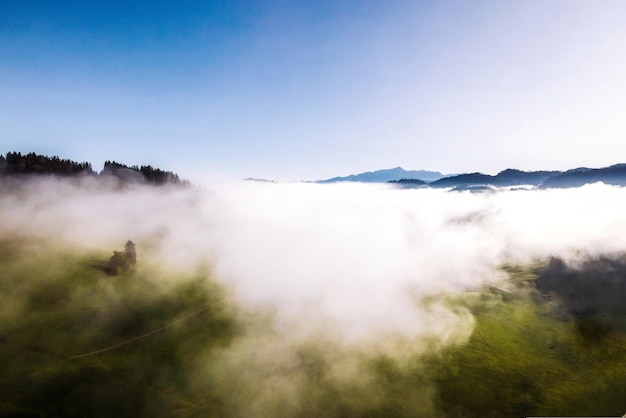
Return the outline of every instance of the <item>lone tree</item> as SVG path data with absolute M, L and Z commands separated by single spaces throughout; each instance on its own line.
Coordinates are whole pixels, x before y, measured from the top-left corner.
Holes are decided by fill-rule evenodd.
M 118 251 L 114 251 L 113 255 L 110 259 L 106 269 L 107 274 L 113 275 L 117 275 L 126 273 L 132 267 L 136 264 L 136 258 L 137 260 L 135 245 L 131 240 L 128 240 L 125 246 L 125 250 L 122 252 Z
M 130 265 L 135 265 L 137 257 L 136 253 L 135 244 L 130 240 L 129 239 L 125 245 L 125 248 L 124 255 L 127 261 Z

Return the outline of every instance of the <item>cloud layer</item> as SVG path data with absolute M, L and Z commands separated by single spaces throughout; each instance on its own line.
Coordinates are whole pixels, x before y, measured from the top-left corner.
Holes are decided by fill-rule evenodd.
M 307 184 L 220 183 L 194 189 L 163 189 L 148 187 L 117 189 L 85 181 L 81 183 L 39 179 L 24 187 L 12 188 L 5 185 L 1 205 L 0 232 L 39 235 L 86 248 L 117 248 L 129 238 L 138 244 L 139 257 L 171 269 L 192 271 L 202 266 L 210 269 L 244 307 L 274 311 L 284 329 L 335 331 L 345 339 L 363 341 L 386 333 L 407 336 L 435 335 L 444 340 L 454 337 L 455 324 L 471 325 L 467 317 L 425 300 L 443 294 L 475 290 L 485 283 L 498 283 L 507 276 L 498 268 L 505 263 L 525 263 L 555 254 L 571 261 L 581 256 L 622 251 L 626 246 L 626 190 L 599 184 L 569 190 L 508 191 L 491 194 L 452 193 L 438 190 L 398 190 L 378 185 L 346 184 L 329 185 Z

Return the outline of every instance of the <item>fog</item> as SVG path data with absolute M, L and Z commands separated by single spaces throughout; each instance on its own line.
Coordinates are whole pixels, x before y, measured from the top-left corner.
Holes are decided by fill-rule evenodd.
M 503 264 L 527 263 L 538 258 L 556 255 L 572 260 L 581 255 L 609 253 L 626 249 L 626 192 L 620 188 L 599 184 L 564 190 L 510 191 L 486 194 L 458 193 L 427 189 L 399 190 L 379 185 L 351 184 L 322 185 L 301 183 L 281 184 L 250 182 L 211 184 L 191 189 L 128 187 L 121 190 L 85 181 L 81 183 L 45 179 L 33 181 L 28 187 L 5 192 L 1 204 L 0 232 L 40 235 L 76 246 L 114 249 L 127 239 L 135 240 L 142 255 L 152 257 L 168 268 L 192 270 L 204 265 L 213 271 L 217 280 L 230 288 L 238 300 L 248 306 L 272 308 L 286 325 L 293 320 L 323 327 L 338 326 L 343 336 L 362 338 L 373 332 L 397 332 L 406 335 L 437 333 L 443 338 L 449 337 L 449 319 L 441 308 L 415 306 L 421 299 L 444 292 L 460 292 L 476 289 L 483 283 L 497 283 L 506 277 L 499 267 Z
M 175 280 L 181 272 L 209 271 L 211 279 L 222 285 L 251 331 L 222 354 L 219 369 L 223 388 L 236 387 L 254 400 L 241 415 L 254 416 L 262 410 L 267 417 L 278 413 L 292 390 L 287 370 L 302 359 L 301 346 L 307 341 L 308 353 L 323 350 L 337 380 L 354 372 L 354 352 L 376 352 L 402 358 L 404 352 L 413 354 L 467 341 L 476 321 L 468 309 L 448 303 L 452 296 L 481 291 L 485 285 L 508 288 L 504 265 L 522 265 L 558 257 L 573 265 L 590 257 L 623 252 L 626 246 L 626 189 L 598 184 L 573 189 L 504 191 L 492 193 L 451 192 L 431 189 L 399 190 L 386 185 L 235 182 L 225 182 L 186 188 L 119 186 L 88 179 L 67 181 L 41 178 L 20 185 L 4 183 L 0 203 L 0 235 L 5 236 L 34 236 L 71 248 L 113 251 L 130 238 L 137 244 L 138 265 L 147 263 L 169 273 L 158 280 Z M 282 370 L 272 389 L 254 390 L 245 378 L 258 379 Z

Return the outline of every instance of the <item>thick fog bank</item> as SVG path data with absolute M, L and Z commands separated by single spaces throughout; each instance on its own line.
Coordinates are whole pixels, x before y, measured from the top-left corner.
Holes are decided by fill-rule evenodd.
M 465 337 L 472 319 L 463 312 L 452 312 L 431 297 L 477 289 L 484 283 L 496 284 L 506 277 L 499 267 L 503 264 L 526 263 L 541 257 L 558 256 L 570 261 L 582 256 L 623 251 L 626 247 L 626 189 L 598 184 L 575 189 L 559 190 L 508 191 L 489 194 L 453 193 L 432 189 L 398 190 L 383 186 L 355 184 L 269 184 L 249 182 L 212 184 L 200 189 L 159 188 L 142 186 L 122 188 L 104 187 L 95 183 L 40 179 L 18 187 L 3 185 L 0 203 L 0 233 L 50 237 L 67 244 L 89 248 L 118 248 L 127 238 L 136 241 L 140 258 L 155 260 L 172 271 L 192 271 L 200 267 L 208 267 L 218 281 L 230 288 L 237 300 L 250 309 L 271 309 L 277 316 L 277 323 L 294 333 L 323 330 L 359 340 L 378 334 L 432 335 L 444 340 Z

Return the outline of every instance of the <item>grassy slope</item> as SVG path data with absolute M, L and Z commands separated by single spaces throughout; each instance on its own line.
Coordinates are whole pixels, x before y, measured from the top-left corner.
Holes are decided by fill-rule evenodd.
M 443 356 L 433 360 L 433 368 L 438 387 L 438 406 L 451 417 L 503 417 L 583 415 L 594 416 L 621 416 L 626 409 L 626 339 L 623 334 L 613 333 L 598 339 L 580 335 L 580 321 L 555 315 L 550 304 L 536 297 L 534 302 L 529 296 L 503 300 L 499 295 L 483 295 L 471 304 L 478 323 L 468 344 L 448 350 Z
M 106 254 L 88 255 L 59 250 L 36 241 L 18 239 L 2 242 L 0 250 L 0 369 L 0 416 L 171 416 L 172 412 L 189 406 L 197 395 L 189 391 L 187 377 L 200 357 L 216 347 L 227 344 L 237 332 L 237 325 L 224 304 L 221 293 L 202 276 L 163 281 L 172 283 L 166 286 L 154 279 L 156 272 L 140 268 L 131 274 L 122 276 L 106 276 L 93 260 L 107 260 Z
M 621 416 L 626 410 L 626 336 L 620 332 L 589 332 L 589 328 L 607 330 L 602 320 L 567 316 L 543 295 L 536 291 L 527 268 L 514 273 L 512 284 L 519 286 L 511 294 L 490 289 L 480 293 L 462 295 L 449 302 L 453 305 L 469 307 L 476 319 L 476 328 L 467 344 L 449 347 L 439 352 L 405 358 L 386 355 L 366 356 L 361 364 L 362 375 L 368 383 L 353 386 L 333 384 L 332 379 L 326 379 L 323 384 L 317 384 L 317 398 L 332 406 L 323 411 L 335 411 L 324 416 L 388 417 L 514 417 L 539 416 Z M 299 416 L 317 416 L 304 413 Z
M 531 294 L 524 292 L 516 296 L 492 294 L 466 295 L 452 303 L 471 307 L 476 319 L 476 328 L 467 344 L 449 347 L 440 352 L 426 355 L 416 355 L 409 359 L 383 355 L 366 358 L 362 365 L 370 382 L 369 387 L 361 388 L 359 402 L 350 402 L 343 388 L 330 387 L 326 392 L 335 402 L 344 406 L 348 414 L 333 414 L 328 416 L 391 417 L 515 417 L 538 416 L 621 416 L 626 410 L 626 337 L 622 334 L 612 333 L 596 341 L 581 337 L 577 321 L 556 316 L 549 305 L 542 300 L 532 300 Z
M 528 269 L 511 270 L 518 288 L 511 294 L 494 290 L 459 296 L 449 303 L 468 307 L 475 315 L 477 325 L 468 343 L 426 355 L 400 356 L 374 354 L 365 350 L 349 360 L 357 365 L 348 373 L 339 373 L 343 354 L 320 342 L 293 347 L 297 364 L 288 370 L 263 369 L 263 375 L 236 364 L 231 369 L 218 367 L 220 348 L 227 348 L 238 338 L 244 338 L 243 329 L 219 288 L 202 273 L 194 277 L 167 278 L 140 260 L 137 269 L 128 275 L 112 277 L 103 273 L 101 267 L 111 253 L 88 254 L 61 249 L 44 242 L 19 238 L 0 240 L 0 416 L 66 417 L 79 416 L 162 416 L 441 417 L 522 417 L 530 415 L 569 415 L 618 416 L 626 412 L 626 338 L 622 332 L 606 332 L 602 321 L 565 315 L 535 290 Z M 293 388 L 294 398 L 281 398 L 269 386 Z

